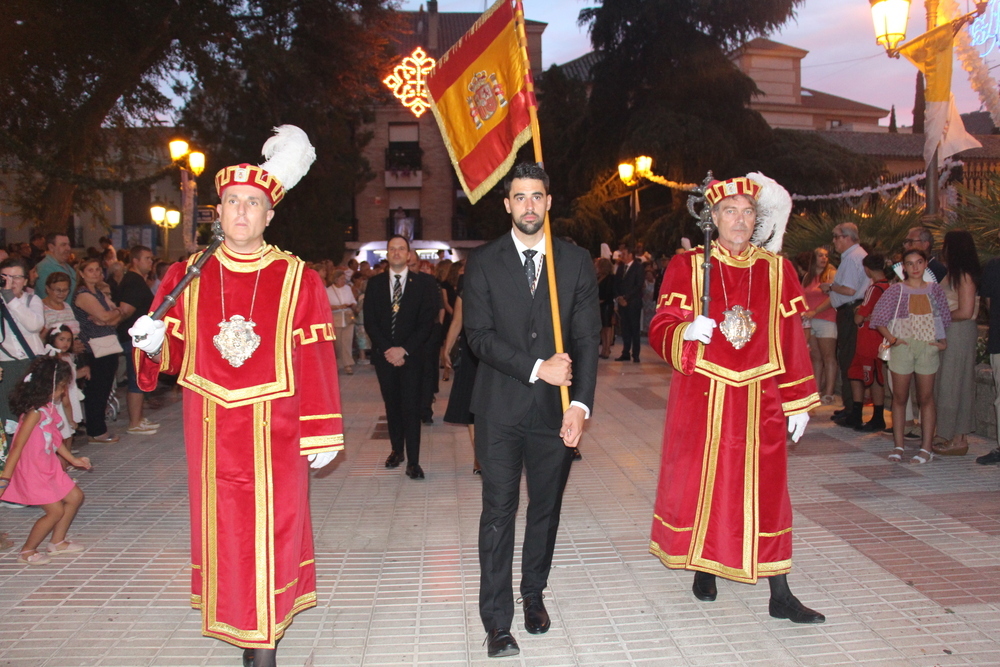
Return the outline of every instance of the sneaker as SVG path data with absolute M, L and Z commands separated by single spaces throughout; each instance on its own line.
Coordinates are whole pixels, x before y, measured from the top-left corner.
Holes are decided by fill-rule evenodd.
M 119 442 L 119 437 L 108 432 L 103 435 L 98 437 L 91 437 L 87 440 L 89 444 L 113 444 Z
M 146 418 L 143 418 L 139 424 L 151 428 L 158 429 L 161 425 L 158 423 L 152 422 Z
M 159 425 L 151 426 L 141 423 L 137 426 L 131 426 L 127 428 L 127 433 L 132 434 L 136 434 L 149 435 L 157 433 Z
M 12 509 L 19 509 L 26 508 L 27 505 L 20 504 L 7 501 L 0 501 L 0 507 Z
M 1000 447 L 997 447 L 988 453 L 976 458 L 976 463 L 983 465 L 991 465 L 1000 463 Z

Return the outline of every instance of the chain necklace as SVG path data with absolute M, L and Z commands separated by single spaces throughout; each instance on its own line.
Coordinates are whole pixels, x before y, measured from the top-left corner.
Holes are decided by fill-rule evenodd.
M 261 340 L 260 336 L 254 332 L 255 323 L 252 319 L 261 270 L 263 257 L 262 253 L 258 263 L 250 311 L 247 319 L 237 314 L 232 315 L 227 321 L 224 288 L 224 275 L 222 261 L 219 261 L 220 273 L 220 285 L 222 312 L 222 320 L 219 324 L 219 333 L 213 337 L 213 342 L 223 358 L 229 362 L 233 367 L 240 367 L 250 358 L 259 345 Z
M 720 280 L 722 284 L 726 309 L 723 313 L 724 319 L 718 328 L 737 351 L 747 344 L 756 330 L 756 324 L 752 318 L 752 313 L 749 309 L 750 300 L 752 296 L 752 260 L 749 269 L 747 309 L 737 304 L 730 309 L 729 307 L 724 270 L 725 263 L 720 260 Z

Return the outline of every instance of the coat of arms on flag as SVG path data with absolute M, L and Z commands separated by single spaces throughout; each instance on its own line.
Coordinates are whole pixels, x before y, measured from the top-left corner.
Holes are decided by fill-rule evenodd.
M 518 149 L 532 138 L 529 106 L 535 103 L 529 88 L 530 74 L 516 28 L 514 0 L 498 0 L 476 23 L 469 32 L 439 59 L 426 81 L 432 108 L 460 183 L 472 203 L 476 202 L 498 182 L 512 166 Z

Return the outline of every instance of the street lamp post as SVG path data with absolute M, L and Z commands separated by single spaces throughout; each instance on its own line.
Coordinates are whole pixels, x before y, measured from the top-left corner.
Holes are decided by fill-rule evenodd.
M 150 208 L 150 216 L 154 223 L 163 230 L 164 244 L 164 251 L 163 256 L 165 260 L 169 261 L 169 230 L 176 228 L 181 221 L 181 212 L 174 209 L 167 209 L 162 203 L 155 202 Z
M 636 244 L 635 227 L 639 209 L 639 184 L 652 173 L 652 158 L 647 156 L 639 156 L 632 161 L 620 163 L 618 167 L 619 178 L 624 184 L 632 189 L 630 196 L 630 228 L 632 243 Z
M 897 47 L 905 38 L 911 0 L 869 0 L 877 43 L 884 47 L 889 57 L 898 59 L 901 51 Z M 926 168 L 925 189 L 926 196 L 925 217 L 936 218 L 938 213 L 938 153 L 936 149 Z M 975 10 L 955 19 L 951 23 L 956 32 L 966 24 L 984 13 L 988 3 L 977 0 Z M 925 0 L 926 22 L 926 30 L 930 31 L 937 27 L 939 0 Z
M 197 249 L 195 241 L 194 225 L 195 215 L 195 200 L 197 192 L 197 183 L 191 176 L 197 177 L 202 173 L 205 167 L 205 154 L 199 151 L 192 151 L 187 141 L 180 139 L 175 139 L 168 143 L 171 159 L 179 166 L 181 174 L 181 183 L 183 222 L 182 234 L 186 252 L 192 252 Z

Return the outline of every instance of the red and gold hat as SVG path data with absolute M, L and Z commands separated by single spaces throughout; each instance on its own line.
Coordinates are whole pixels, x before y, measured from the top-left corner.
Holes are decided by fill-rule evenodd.
M 705 191 L 705 198 L 711 207 L 713 206 L 724 198 L 739 195 L 744 195 L 752 198 L 756 200 L 762 188 L 760 184 L 746 177 L 737 177 L 722 181 L 713 181 Z
M 218 172 L 215 179 L 217 193 L 221 198 L 223 190 L 230 185 L 250 185 L 263 191 L 268 198 L 272 207 L 282 200 L 285 194 L 285 188 L 277 178 L 259 166 L 244 163 L 238 165 L 228 166 Z
M 274 135 L 266 141 L 261 151 L 266 160 L 261 166 L 244 163 L 223 168 L 217 174 L 215 179 L 217 194 L 221 197 L 225 188 L 232 185 L 249 185 L 257 188 L 266 194 L 272 207 L 282 200 L 286 191 L 294 187 L 307 172 L 316 158 L 315 151 L 304 131 L 294 125 L 282 125 L 274 129 Z

